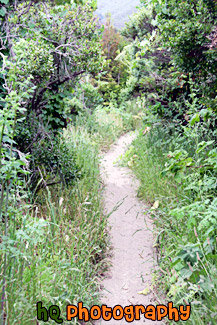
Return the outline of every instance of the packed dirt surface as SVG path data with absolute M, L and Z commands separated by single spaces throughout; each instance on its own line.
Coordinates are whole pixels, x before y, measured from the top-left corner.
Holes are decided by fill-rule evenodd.
M 154 298 L 151 292 L 147 295 L 142 295 L 137 293 L 151 286 L 153 263 L 153 248 L 152 225 L 145 210 L 145 206 L 137 198 L 136 190 L 138 187 L 138 182 L 128 168 L 118 167 L 117 161 L 120 155 L 123 155 L 133 140 L 135 136 L 134 134 L 126 134 L 119 139 L 105 156 L 102 162 L 101 173 L 105 186 L 105 191 L 104 196 L 106 213 L 109 213 L 116 207 L 115 211 L 109 216 L 109 230 L 111 238 L 112 249 L 111 266 L 106 277 L 102 282 L 103 289 L 101 302 L 109 307 L 113 307 L 120 304 L 123 307 L 131 305 L 145 305 L 154 304 Z M 112 318 L 110 322 L 101 320 L 96 324 L 129 324 L 124 320 L 116 321 Z M 132 323 L 141 324 L 152 324 L 153 321 L 146 319 L 142 315 L 140 321 L 135 321 Z
M 97 0 L 97 4 L 98 8 L 96 12 L 100 19 L 101 23 L 105 23 L 106 16 L 108 13 L 111 14 L 112 21 L 114 25 L 117 29 L 123 28 L 125 23 L 129 18 L 129 16 L 133 14 L 136 10 L 136 7 L 140 5 L 140 0 Z

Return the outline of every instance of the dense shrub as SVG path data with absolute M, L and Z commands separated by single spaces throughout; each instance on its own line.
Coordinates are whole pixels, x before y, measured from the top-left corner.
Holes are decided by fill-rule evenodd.
M 53 166 L 52 160 L 56 157 L 58 167 L 63 158 L 61 151 L 56 149 L 57 141 L 53 140 L 58 134 L 62 128 L 66 126 L 70 119 L 70 116 L 77 111 L 69 108 L 65 103 L 75 100 L 76 96 L 73 91 L 77 86 L 80 76 L 86 74 L 95 75 L 100 71 L 104 59 L 102 55 L 100 41 L 101 30 L 97 28 L 97 22 L 93 12 L 93 7 L 91 3 L 76 4 L 72 2 L 57 5 L 53 2 L 34 1 L 32 2 L 22 1 L 18 3 L 13 1 L 4 1 L 5 14 L 1 20 L 2 27 L 1 36 L 1 41 L 5 49 L 5 53 L 9 54 L 8 58 L 11 63 L 16 74 L 16 81 L 13 85 L 13 91 L 18 92 L 19 85 L 27 79 L 29 80 L 29 87 L 33 90 L 30 96 L 24 100 L 20 99 L 25 109 L 25 113 L 17 116 L 23 120 L 17 123 L 14 132 L 14 137 L 17 149 L 22 152 L 30 154 L 32 158 L 30 165 L 32 169 L 31 188 L 40 180 L 38 169 L 42 165 L 47 174 L 45 178 L 53 178 L 49 173 L 53 174 L 57 172 Z M 85 99 L 82 101 L 84 108 L 88 105 L 90 110 L 102 101 L 97 93 L 92 94 L 94 87 L 87 83 L 83 92 L 79 90 Z M 44 153 L 39 155 L 39 147 Z M 5 92 L 11 92 L 10 87 Z M 66 178 L 69 179 L 68 171 Z M 5 34 L 7 39 L 5 43 Z

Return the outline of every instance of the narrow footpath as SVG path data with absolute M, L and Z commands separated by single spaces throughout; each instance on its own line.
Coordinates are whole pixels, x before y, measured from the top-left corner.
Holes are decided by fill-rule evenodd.
M 111 266 L 106 277 L 101 284 L 103 288 L 101 302 L 110 307 L 117 305 L 121 305 L 123 307 L 131 305 L 147 305 L 151 304 L 155 305 L 154 297 L 151 291 L 148 295 L 142 295 L 137 293 L 151 286 L 152 272 L 154 263 L 153 256 L 153 249 L 152 224 L 145 210 L 145 206 L 138 200 L 136 191 L 138 187 L 138 182 L 128 168 L 119 167 L 117 161 L 121 154 L 123 155 L 135 137 L 133 133 L 128 133 L 120 138 L 112 147 L 109 152 L 105 155 L 101 165 L 101 173 L 105 186 L 104 198 L 105 204 L 105 212 L 110 213 L 116 207 L 115 211 L 109 216 L 109 229 L 112 247 L 111 256 Z M 116 321 L 113 318 L 110 322 L 101 320 L 96 324 L 130 324 L 126 320 Z M 146 319 L 141 314 L 141 320 L 132 322 L 136 324 L 153 324 L 153 321 Z

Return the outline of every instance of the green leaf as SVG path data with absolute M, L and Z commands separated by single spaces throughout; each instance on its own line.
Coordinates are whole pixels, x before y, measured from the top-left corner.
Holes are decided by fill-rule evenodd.
M 9 0 L 0 0 L 1 3 L 3 3 L 7 5 L 9 2 Z
M 2 7 L 0 10 L 0 16 L 4 17 L 7 11 L 6 11 L 5 7 Z
M 204 141 L 200 142 L 198 145 L 198 150 L 197 148 L 196 152 L 199 153 L 202 151 L 208 146 L 214 143 L 216 141 L 212 140 L 210 141 L 206 141 L 208 142 Z
M 193 126 L 195 123 L 200 121 L 200 118 L 199 113 L 197 113 L 193 115 L 190 121 L 190 125 Z
M 181 269 L 179 273 L 180 273 L 181 277 L 184 279 L 190 278 L 190 276 L 191 276 L 193 272 L 188 268 L 184 268 L 182 269 Z

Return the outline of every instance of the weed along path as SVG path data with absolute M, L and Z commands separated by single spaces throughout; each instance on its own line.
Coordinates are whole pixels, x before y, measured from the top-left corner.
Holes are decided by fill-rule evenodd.
M 124 154 L 128 147 L 136 136 L 130 133 L 123 136 L 114 144 L 109 152 L 105 155 L 101 165 L 101 173 L 105 186 L 104 197 L 106 214 L 113 211 L 109 218 L 109 229 L 112 247 L 111 267 L 109 268 L 108 273 L 102 283 L 103 289 L 102 294 L 101 303 L 113 308 L 114 306 L 119 305 L 123 307 L 133 305 L 147 305 L 154 304 L 154 298 L 152 293 L 145 295 L 137 293 L 151 286 L 151 274 L 153 266 L 153 251 L 152 247 L 153 243 L 152 233 L 150 230 L 152 226 L 150 221 L 145 213 L 144 205 L 137 199 L 136 190 L 139 184 L 128 168 L 119 167 L 115 162 L 118 160 L 119 156 Z M 106 321 L 101 319 L 97 324 L 129 324 L 124 318 L 121 320 L 114 320 Z M 153 324 L 152 320 L 145 319 L 143 314 L 140 319 L 132 322 L 138 324 Z

